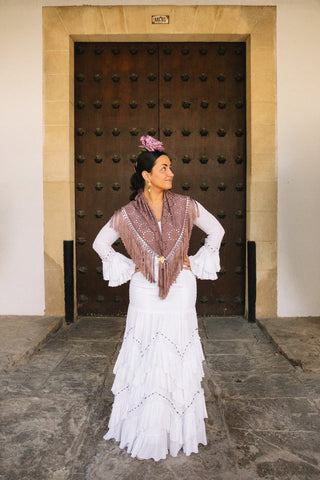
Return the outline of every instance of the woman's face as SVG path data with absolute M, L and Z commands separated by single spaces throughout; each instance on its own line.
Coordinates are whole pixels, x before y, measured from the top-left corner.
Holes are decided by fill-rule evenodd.
M 171 169 L 171 163 L 170 158 L 166 155 L 162 155 L 158 157 L 149 175 L 151 186 L 155 188 L 159 188 L 161 190 L 170 190 L 172 187 L 173 173 Z
M 171 169 L 171 162 L 168 156 L 164 155 L 160 155 L 162 156 L 158 157 L 150 173 L 148 173 L 147 184 L 150 180 L 152 188 L 157 188 L 160 190 L 168 190 L 172 188 L 172 183 L 174 174 Z

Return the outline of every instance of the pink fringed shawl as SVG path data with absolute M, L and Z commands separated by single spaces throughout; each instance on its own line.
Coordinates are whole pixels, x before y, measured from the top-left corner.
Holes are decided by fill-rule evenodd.
M 133 201 L 115 212 L 111 220 L 111 225 L 119 234 L 129 255 L 149 282 L 155 283 L 155 258 L 159 258 L 159 270 L 158 281 L 160 298 L 165 299 L 171 286 L 175 281 L 183 266 L 185 257 L 188 252 L 190 236 L 196 218 L 199 214 L 196 202 L 189 197 L 168 191 L 164 192 L 161 225 L 161 233 L 157 221 L 145 197 L 143 192 L 139 193 Z

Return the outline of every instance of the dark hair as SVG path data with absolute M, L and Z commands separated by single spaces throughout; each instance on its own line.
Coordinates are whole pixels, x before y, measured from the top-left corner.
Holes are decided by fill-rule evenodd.
M 152 169 L 157 159 L 158 158 L 163 155 L 167 155 L 165 152 L 157 150 L 152 151 L 148 151 L 142 150 L 137 157 L 137 161 L 135 169 L 136 171 L 132 176 L 130 181 L 131 185 L 130 186 L 132 193 L 130 196 L 130 200 L 134 200 L 139 191 L 143 190 L 145 185 L 144 177 L 143 179 L 142 174 L 143 171 L 151 172 Z

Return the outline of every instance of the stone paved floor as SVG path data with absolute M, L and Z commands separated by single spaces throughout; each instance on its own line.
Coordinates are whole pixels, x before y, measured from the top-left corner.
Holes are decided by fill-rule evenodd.
M 128 480 L 161 478 L 161 480 L 320 480 L 320 389 L 319 372 L 306 372 L 294 366 L 276 350 L 256 324 L 249 324 L 243 319 L 208 318 L 199 320 L 200 332 L 206 357 L 204 386 L 209 417 L 207 421 L 208 446 L 200 446 L 199 454 L 188 457 L 181 453 L 175 458 L 168 456 L 166 461 L 137 461 L 118 448 L 116 442 L 103 440 L 112 403 L 111 385 L 113 380 L 112 368 L 119 350 L 124 326 L 123 319 L 84 318 L 75 324 L 62 329 L 24 363 L 0 374 L 1 395 L 0 414 L 0 428 L 1 480 Z
M 46 342 L 64 323 L 63 317 L 24 316 L 0 316 L 0 370 L 6 369 L 21 362 L 34 353 L 35 350 Z
M 267 337 L 271 339 L 277 347 L 280 352 L 294 365 L 300 366 L 305 371 L 316 372 L 320 372 L 320 317 L 289 317 L 287 318 L 276 318 L 262 319 L 258 320 L 258 324 L 263 330 Z

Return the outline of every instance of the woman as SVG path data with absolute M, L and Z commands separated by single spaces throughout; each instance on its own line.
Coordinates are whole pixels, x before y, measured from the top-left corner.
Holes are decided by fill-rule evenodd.
M 184 195 L 171 193 L 173 176 L 170 159 L 164 151 L 163 144 L 151 136 L 140 138 L 143 148 L 138 156 L 136 170 L 131 179 L 132 201 L 117 212 L 101 230 L 93 243 L 93 247 L 103 261 L 103 275 L 105 280 L 109 280 L 109 286 L 117 286 L 130 280 L 129 305 L 123 342 L 114 368 L 115 378 L 112 390 L 115 397 L 107 433 L 105 439 L 115 438 L 134 458 L 159 460 L 165 458 L 168 451 L 174 457 L 182 447 L 186 455 L 197 453 L 199 443 L 206 445 L 206 436 L 204 420 L 207 416 L 203 390 L 200 385 L 203 375 L 202 362 L 204 358 L 199 337 L 195 307 L 196 295 L 196 278 L 216 280 L 219 269 L 219 248 L 224 232 L 219 222 L 197 202 Z M 191 231 L 194 224 L 208 234 L 204 246 L 193 256 L 187 256 Z M 110 245 L 120 236 L 131 259 L 113 250 Z

